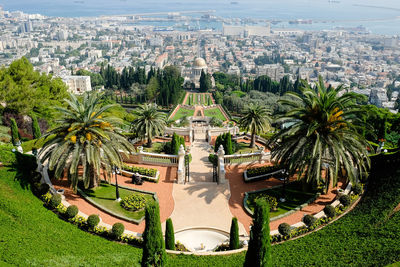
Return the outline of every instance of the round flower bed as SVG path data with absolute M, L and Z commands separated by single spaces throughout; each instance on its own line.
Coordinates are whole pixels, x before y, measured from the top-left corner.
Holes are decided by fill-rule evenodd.
M 144 209 L 146 203 L 146 199 L 142 196 L 137 194 L 133 194 L 131 195 L 126 197 L 121 200 L 120 205 L 125 209 L 131 211 L 136 211 Z
M 261 198 L 266 200 L 268 202 L 270 209 L 270 211 L 276 211 L 278 203 L 276 197 L 271 196 L 266 193 L 262 193 L 257 196 L 253 198 L 253 197 L 249 200 L 253 203 L 255 203 L 256 200 Z

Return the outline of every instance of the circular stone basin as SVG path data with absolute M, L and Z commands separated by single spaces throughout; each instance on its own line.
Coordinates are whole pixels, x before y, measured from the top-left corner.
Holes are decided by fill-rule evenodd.
M 176 232 L 175 235 L 175 240 L 183 244 L 188 250 L 192 251 L 201 252 L 212 251 L 219 245 L 225 242 L 229 241 L 229 234 L 222 231 L 216 229 L 204 228 L 195 228 L 193 229 L 188 229 Z

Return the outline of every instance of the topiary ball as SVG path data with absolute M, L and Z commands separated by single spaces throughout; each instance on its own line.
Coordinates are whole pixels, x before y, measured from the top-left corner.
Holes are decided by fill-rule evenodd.
M 94 228 L 99 224 L 100 220 L 99 216 L 95 214 L 93 214 L 89 216 L 87 220 L 87 224 L 89 228 L 93 229 Z
M 123 224 L 121 223 L 115 223 L 112 227 L 112 236 L 117 239 L 121 237 L 124 232 L 125 228 Z
M 51 198 L 49 203 L 50 207 L 54 209 L 58 207 L 61 204 L 62 198 L 60 194 L 54 194 Z
M 354 195 L 359 195 L 361 194 L 363 190 L 361 184 L 355 184 L 354 186 L 353 184 L 352 190 Z
M 308 214 L 304 216 L 303 219 L 303 223 L 306 224 L 307 227 L 310 227 L 314 225 L 316 221 L 316 218 L 313 216 L 309 214 Z
M 65 215 L 68 219 L 72 219 L 73 218 L 78 214 L 79 210 L 77 206 L 75 205 L 71 205 L 70 207 L 69 205 L 66 211 Z
M 330 205 L 326 205 L 323 210 L 325 214 L 328 218 L 332 218 L 335 217 L 336 213 L 336 211 L 334 207 Z
M 344 206 L 345 206 L 345 207 L 350 205 L 351 201 L 351 200 L 350 196 L 346 195 L 342 195 L 339 199 L 340 203 Z
M 281 223 L 278 227 L 278 229 L 279 233 L 283 236 L 289 236 L 291 232 L 291 226 L 289 224 L 285 223 Z

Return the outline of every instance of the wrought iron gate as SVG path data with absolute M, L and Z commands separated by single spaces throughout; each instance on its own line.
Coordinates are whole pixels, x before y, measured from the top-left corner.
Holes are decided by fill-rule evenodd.
M 190 163 L 189 165 L 190 161 L 189 155 L 185 155 L 185 183 L 189 182 L 190 180 L 190 168 L 189 170 Z

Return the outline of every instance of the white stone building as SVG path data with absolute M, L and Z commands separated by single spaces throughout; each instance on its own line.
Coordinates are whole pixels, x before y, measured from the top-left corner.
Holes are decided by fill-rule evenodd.
M 86 92 L 92 91 L 91 85 L 91 81 L 90 76 L 67 76 L 63 78 L 63 80 L 66 84 L 68 87 L 69 92 L 73 93 L 74 94 L 82 94 Z

